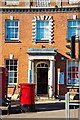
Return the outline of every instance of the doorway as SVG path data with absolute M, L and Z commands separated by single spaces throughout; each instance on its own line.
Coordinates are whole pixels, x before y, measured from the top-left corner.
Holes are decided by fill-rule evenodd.
M 43 95 L 41 94 L 45 95 L 43 94 L 48 94 L 48 65 L 45 63 L 41 63 L 37 65 L 37 95 Z

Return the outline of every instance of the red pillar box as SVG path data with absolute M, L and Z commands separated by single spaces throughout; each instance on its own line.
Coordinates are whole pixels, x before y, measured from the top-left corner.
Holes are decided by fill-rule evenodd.
M 20 105 L 22 110 L 26 112 L 29 111 L 34 111 L 35 109 L 35 84 L 31 83 L 24 83 L 20 84 Z

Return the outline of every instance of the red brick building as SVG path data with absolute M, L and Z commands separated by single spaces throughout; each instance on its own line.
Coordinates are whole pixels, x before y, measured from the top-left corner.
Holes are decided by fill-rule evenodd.
M 35 0 L 37 1 L 33 0 L 31 2 L 24 0 L 23 1 L 19 0 L 5 0 L 1 2 L 0 3 L 0 35 L 0 49 L 1 55 L 0 66 L 7 67 L 8 71 L 8 80 L 9 94 L 13 93 L 12 92 L 13 85 L 17 85 L 21 83 L 36 83 L 36 94 L 39 95 L 49 95 L 49 97 L 51 97 L 58 94 L 64 95 L 67 91 L 75 91 L 79 88 L 78 61 L 78 39 L 80 36 L 80 9 L 78 1 L 74 1 L 70 0 L 67 2 L 61 2 L 60 0 L 56 0 L 56 2 L 53 2 L 53 0 L 41 0 L 43 1 Z M 73 36 L 77 36 L 75 37 L 76 41 L 75 46 L 76 52 L 75 59 L 71 59 L 71 57 L 65 53 L 71 51 L 65 46 L 71 43 L 71 37 Z

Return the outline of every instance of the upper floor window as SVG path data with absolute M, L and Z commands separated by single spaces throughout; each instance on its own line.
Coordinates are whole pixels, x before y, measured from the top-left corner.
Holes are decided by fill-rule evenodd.
M 74 85 L 79 85 L 79 77 L 78 66 L 78 62 L 76 61 L 68 61 L 68 72 L 67 85 L 71 85 L 76 86 Z
M 18 40 L 19 38 L 19 21 L 17 20 L 6 20 L 6 40 Z
M 36 21 L 36 40 L 49 40 L 50 33 L 49 28 L 49 21 Z
M 17 83 L 17 79 L 18 69 L 18 64 L 17 66 L 18 62 L 17 60 L 5 60 L 5 65 L 8 70 L 8 83 L 11 84 Z
M 69 0 L 69 4 L 78 4 L 80 1 L 80 0 Z
M 50 5 L 50 0 L 36 0 L 36 6 L 39 7 L 49 7 Z
M 19 5 L 19 0 L 5 0 L 7 6 L 8 5 Z
M 32 25 L 33 23 L 32 33 L 33 31 L 32 35 L 33 41 L 34 43 L 39 42 L 47 42 L 52 43 L 53 41 L 53 29 L 54 31 L 53 17 L 51 16 L 38 16 L 34 17 L 34 18 L 32 22 L 33 22 Z
M 80 20 L 69 20 L 68 23 L 68 40 L 70 40 L 72 36 L 80 37 Z

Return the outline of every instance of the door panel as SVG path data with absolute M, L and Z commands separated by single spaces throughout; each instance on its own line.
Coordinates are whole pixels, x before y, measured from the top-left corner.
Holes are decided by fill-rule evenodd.
M 48 94 L 48 68 L 37 68 L 37 94 Z

